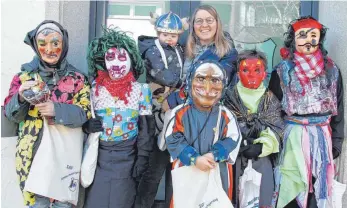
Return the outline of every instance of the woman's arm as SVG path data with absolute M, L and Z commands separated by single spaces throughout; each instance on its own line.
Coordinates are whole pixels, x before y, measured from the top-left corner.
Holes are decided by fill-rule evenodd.
M 20 102 L 19 97 L 19 89 L 22 84 L 19 77 L 20 73 L 16 75 L 15 75 L 11 83 L 8 95 L 5 99 L 4 104 L 5 114 L 7 118 L 11 121 L 18 123 L 19 123 L 24 120 L 26 115 L 28 114 L 30 104 L 26 101 Z

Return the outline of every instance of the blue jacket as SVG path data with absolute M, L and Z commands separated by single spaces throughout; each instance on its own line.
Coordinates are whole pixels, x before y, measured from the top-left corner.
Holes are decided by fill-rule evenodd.
M 181 86 L 182 80 L 180 79 L 181 75 L 181 68 L 175 48 L 168 45 L 169 44 L 161 43 L 160 44 L 162 47 L 166 57 L 167 61 L 167 68 L 166 68 L 159 50 L 154 41 L 158 38 L 146 36 L 140 36 L 138 39 L 138 46 L 146 65 L 146 77 L 147 83 L 153 82 L 160 85 L 165 86 L 177 88 Z M 177 45 L 178 53 L 183 63 L 184 59 L 183 54 L 183 50 L 180 45 Z

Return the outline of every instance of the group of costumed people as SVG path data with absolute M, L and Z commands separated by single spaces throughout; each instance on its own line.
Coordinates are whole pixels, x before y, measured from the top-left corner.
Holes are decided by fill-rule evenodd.
M 244 207 L 240 202 L 240 178 L 251 160 L 254 169 L 262 175 L 257 207 L 332 207 L 333 182 L 336 172 L 333 160 L 340 155 L 344 136 L 343 86 L 340 70 L 328 56 L 324 46 L 326 27 L 311 17 L 302 17 L 289 24 L 281 54 L 283 60 L 273 69 L 268 88 L 263 84 L 267 76 L 268 60 L 263 52 L 255 50 L 237 51 L 229 34 L 223 31 L 221 21 L 214 7 L 203 5 L 196 9 L 190 21 L 170 12 L 160 16 L 151 13 L 151 20 L 157 32 L 157 37 L 140 36 L 137 43 L 124 32 L 116 28 L 104 28 L 102 36 L 93 40 L 88 47 L 88 57 L 89 77 L 66 61 L 68 49 L 68 32 L 56 21 L 44 21 L 26 35 L 25 43 L 31 46 L 36 55 L 32 61 L 22 65 L 21 72 L 15 75 L 4 103 L 6 117 L 19 125 L 16 158 L 16 169 L 25 205 L 33 208 L 62 207 L 74 207 L 71 203 L 27 191 L 25 185 L 44 133 L 43 121 L 47 119 L 50 125 L 62 125 L 69 128 L 79 128 L 87 134 L 100 132 L 97 164 L 93 182 L 86 190 L 84 208 L 108 208 L 112 207 L 129 208 L 149 208 L 153 206 L 162 176 L 166 175 L 164 207 L 180 207 L 174 197 L 180 195 L 180 201 L 190 200 L 190 194 L 183 195 L 174 191 L 180 180 L 186 181 L 184 174 L 171 178 L 171 174 L 166 174 L 167 170 L 185 168 L 207 173 L 217 170 L 223 191 L 218 193 L 228 198 L 231 207 Z M 30 102 L 30 91 L 42 81 L 46 84 L 50 92 L 43 102 Z M 179 35 L 189 28 L 188 42 L 183 46 L 178 43 Z M 136 80 L 146 71 L 146 83 L 141 83 Z M 205 191 L 194 187 L 188 187 L 192 193 Z M 91 118 L 92 109 L 96 116 Z

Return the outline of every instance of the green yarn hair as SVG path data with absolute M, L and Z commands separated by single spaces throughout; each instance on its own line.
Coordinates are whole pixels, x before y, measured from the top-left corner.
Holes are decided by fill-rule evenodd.
M 123 31 L 122 31 L 117 27 L 113 28 L 109 28 L 103 27 L 103 35 L 99 38 L 95 38 L 89 45 L 87 58 L 89 71 L 89 75 L 95 78 L 98 70 L 107 71 L 105 61 L 105 54 L 109 48 L 113 47 L 120 48 L 124 48 L 128 53 L 130 55 L 132 71 L 136 80 L 144 71 L 144 63 L 139 52 L 136 42 Z

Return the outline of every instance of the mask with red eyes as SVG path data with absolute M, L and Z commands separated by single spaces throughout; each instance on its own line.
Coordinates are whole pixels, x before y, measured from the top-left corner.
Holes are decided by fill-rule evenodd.
M 128 52 L 123 48 L 118 49 L 114 47 L 110 48 L 109 48 L 105 54 L 105 61 L 106 67 L 109 73 L 110 78 L 114 80 L 122 78 L 127 75 L 130 70 L 131 66 L 131 61 Z
M 242 60 L 239 66 L 239 71 L 238 73 L 240 80 L 244 87 L 251 89 L 257 89 L 265 78 L 266 77 L 266 73 L 264 64 L 262 60 L 255 58 L 251 58 L 253 59 L 248 59 Z

